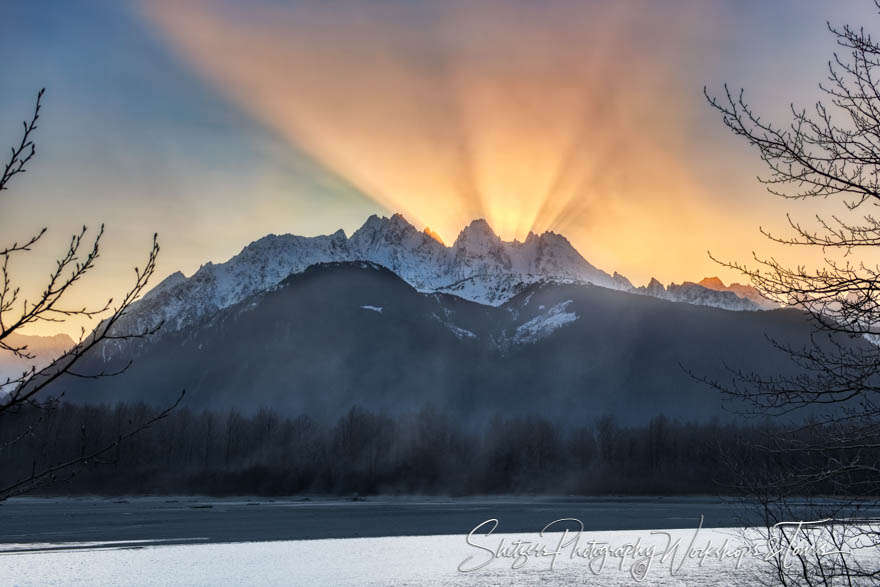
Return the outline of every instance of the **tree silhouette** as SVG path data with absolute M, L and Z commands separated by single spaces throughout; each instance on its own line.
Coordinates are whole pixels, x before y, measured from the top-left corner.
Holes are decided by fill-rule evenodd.
M 26 299 L 12 274 L 12 261 L 34 250 L 48 230 L 44 227 L 27 239 L 0 250 L 0 351 L 30 362 L 31 366 L 17 375 L 0 381 L 0 419 L 25 407 L 47 412 L 57 408 L 60 396 L 48 394 L 46 387 L 63 377 L 94 378 L 112 376 L 120 372 L 80 372 L 75 368 L 81 359 L 103 343 L 145 337 L 155 333 L 158 327 L 134 332 L 120 332 L 116 325 L 132 305 L 144 292 L 155 271 L 159 247 L 156 234 L 143 269 L 135 268 L 134 284 L 116 302 L 111 298 L 96 307 L 73 307 L 66 305 L 70 292 L 93 270 L 100 255 L 104 229 L 103 224 L 91 239 L 85 226 L 71 237 L 68 248 L 58 260 L 45 285 L 35 299 Z M 80 452 L 78 456 L 25 471 L 0 489 L 0 500 L 27 492 L 39 486 L 57 481 L 61 475 L 72 474 L 77 468 L 97 461 L 127 439 L 167 416 L 182 398 L 182 394 L 173 405 L 143 421 L 133 422 L 114 439 L 102 446 Z M 75 317 L 100 320 L 91 332 L 82 327 L 79 339 L 59 357 L 47 364 L 38 364 L 39 357 L 30 352 L 20 335 L 31 325 L 44 322 L 61 323 Z M 32 117 L 23 123 L 23 132 L 0 176 L 0 195 L 8 190 L 12 179 L 27 172 L 27 167 L 36 154 L 34 138 L 40 116 L 45 89 L 38 92 Z M 17 436 L 7 441 L 0 449 L 6 451 L 32 433 L 33 429 L 25 429 Z
M 813 227 L 787 217 L 791 232 L 784 236 L 761 230 L 772 242 L 817 249 L 825 261 L 817 268 L 791 267 L 774 259 L 755 255 L 752 263 L 720 262 L 743 273 L 767 298 L 808 313 L 816 325 L 816 333 L 800 347 L 771 342 L 799 368 L 798 376 L 731 371 L 730 381 L 704 381 L 743 403 L 747 412 L 790 418 L 800 412 L 811 414 L 802 425 L 787 429 L 762 441 L 762 448 L 772 457 L 799 455 L 786 470 L 768 475 L 754 469 L 746 483 L 763 508 L 768 525 L 809 515 L 818 519 L 855 517 L 880 494 L 880 462 L 875 448 L 880 447 L 880 347 L 864 341 L 880 342 L 880 267 L 858 257 L 880 245 L 880 221 L 871 211 L 880 204 L 880 47 L 863 28 L 827 26 L 842 51 L 831 58 L 827 80 L 819 86 L 824 97 L 810 109 L 791 107 L 789 120 L 781 126 L 765 120 L 746 102 L 744 91 L 733 92 L 725 85 L 722 96 L 705 95 L 730 130 L 756 149 L 769 173 L 759 179 L 773 195 L 792 200 L 830 200 L 840 205 L 840 213 L 829 216 L 816 215 Z M 782 583 L 827 584 L 852 581 L 862 583 L 880 581 L 880 563 L 856 556 L 818 557 L 800 555 L 797 565 L 787 568 L 777 561 L 775 578 Z M 880 546 L 880 533 L 876 524 L 867 520 L 857 523 L 828 522 L 812 530 L 809 537 L 776 532 L 775 537 L 783 542 L 811 539 L 853 551 Z M 804 509 L 804 497 L 814 496 Z

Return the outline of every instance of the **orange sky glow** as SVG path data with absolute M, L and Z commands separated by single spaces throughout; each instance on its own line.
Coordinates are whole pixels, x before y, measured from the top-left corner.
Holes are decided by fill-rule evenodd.
M 0 233 L 19 241 L 45 225 L 51 230 L 32 256 L 14 267 L 23 289 L 37 291 L 69 236 L 83 224 L 108 226 L 99 268 L 71 295 L 71 305 L 95 305 L 124 290 L 157 230 L 162 249 L 155 283 L 178 269 L 190 276 L 203 262 L 223 262 L 266 233 L 329 234 L 342 227 L 349 235 L 371 214 L 401 213 L 418 228 L 430 227 L 448 245 L 472 219 L 485 218 L 506 241 L 549 230 L 564 234 L 590 263 L 610 273 L 618 271 L 639 286 L 655 276 L 665 284 L 717 275 L 728 283 L 742 278 L 708 257 L 749 261 L 752 251 L 811 266 L 822 263 L 822 252 L 773 246 L 760 234 L 759 227 L 784 234 L 787 213 L 808 225 L 816 213 L 840 213 L 836 201 L 787 202 L 770 196 L 754 178 L 764 171 L 754 151 L 727 130 L 703 97 L 703 86 L 717 94 L 725 83 L 744 88 L 762 113 L 785 122 L 789 103 L 812 105 L 835 47 L 825 21 L 869 23 L 871 2 L 831 5 L 819 1 L 643 0 L 318 0 L 233 2 L 229 0 L 147 1 L 78 7 L 45 22 L 43 36 L 28 35 L 29 3 L 10 3 L 0 17 L 18 23 L 0 43 L 16 64 L 23 91 L 0 94 L 0 145 L 11 144 L 32 104 L 30 88 L 48 87 L 46 108 L 38 136 L 39 155 L 26 176 L 17 180 L 0 208 Z M 80 324 L 41 324 L 33 332 L 78 331 Z
M 312 2 L 306 19 L 299 9 L 268 7 L 242 15 L 209 2 L 187 3 L 184 7 L 147 3 L 147 14 L 198 73 L 247 112 L 387 210 L 402 212 L 414 225 L 430 227 L 451 243 L 462 226 L 474 218 L 485 217 L 503 239 L 524 239 L 529 231 L 557 230 L 577 242 L 592 239 L 620 260 L 656 255 L 657 226 L 687 226 L 687 234 L 665 235 L 663 264 L 687 265 L 701 236 L 701 219 L 714 214 L 685 153 L 690 122 L 682 112 L 703 107 L 702 96 L 684 84 L 678 73 L 690 58 L 685 45 L 661 44 L 647 60 L 641 47 L 630 47 L 623 36 L 653 34 L 639 8 L 630 3 L 558 3 L 549 11 L 536 4 L 492 3 L 493 10 L 481 10 L 486 4 L 456 0 L 434 5 L 429 28 L 406 28 L 406 14 L 390 19 L 358 2 L 325 7 Z M 668 15 L 669 21 L 706 17 L 697 7 L 690 15 Z

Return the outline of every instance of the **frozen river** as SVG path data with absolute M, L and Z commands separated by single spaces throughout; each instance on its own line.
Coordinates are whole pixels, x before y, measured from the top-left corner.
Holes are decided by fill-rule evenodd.
M 579 499 L 551 498 L 372 498 L 366 501 L 163 498 L 121 499 L 19 499 L 0 504 L 0 585 L 299 585 L 630 585 L 643 576 L 645 585 L 750 585 L 767 566 L 748 552 L 740 528 L 750 524 L 748 510 L 720 500 L 705 498 Z M 542 536 L 538 534 L 546 525 L 564 517 L 581 521 L 554 525 Z M 476 527 L 490 519 L 498 519 L 471 533 Z
M 635 558 L 607 559 L 603 566 L 599 557 L 574 559 L 566 552 L 551 566 L 549 557 L 532 558 L 515 570 L 512 559 L 491 559 L 486 551 L 468 545 L 462 536 L 387 537 L 154 546 L 117 548 L 112 547 L 0 555 L 0 585 L 203 585 L 426 585 L 449 586 L 482 585 L 634 585 L 633 572 L 643 573 Z M 761 568 L 753 558 L 745 558 L 737 569 L 737 558 L 703 560 L 686 559 L 685 550 L 695 533 L 688 530 L 670 530 L 671 540 L 681 539 L 680 555 L 665 562 L 657 561 L 646 573 L 644 585 L 754 585 L 754 572 Z M 582 536 L 583 548 L 588 542 L 605 543 L 616 548 L 637 544 L 664 548 L 670 538 L 645 531 L 604 531 Z M 557 547 L 564 534 L 554 533 L 540 537 L 534 534 L 484 536 L 481 545 L 495 544 L 499 541 L 532 540 Z M 701 531 L 697 538 L 699 545 L 722 545 L 726 539 L 732 552 L 739 539 L 736 531 L 716 529 Z M 467 573 L 458 569 L 470 556 L 474 567 L 491 560 L 487 566 Z
M 736 527 L 750 524 L 749 510 L 715 498 L 606 498 L 589 499 L 536 497 L 443 498 L 425 497 L 370 498 L 365 501 L 296 498 L 275 500 L 238 498 L 228 499 L 182 497 L 116 499 L 88 498 L 22 498 L 0 503 L 0 551 L 3 543 L 97 542 L 102 541 L 171 541 L 242 542 L 304 539 L 463 534 L 487 518 L 499 518 L 499 532 L 536 532 L 549 522 L 560 518 L 573 517 L 583 521 L 586 529 L 598 531 L 661 528 L 695 528 L 703 515 L 705 527 Z

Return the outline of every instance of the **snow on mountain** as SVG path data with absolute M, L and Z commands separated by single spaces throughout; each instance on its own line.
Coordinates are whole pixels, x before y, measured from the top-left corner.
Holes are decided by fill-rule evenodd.
M 685 282 L 680 285 L 672 283 L 667 288 L 667 293 L 673 300 L 686 303 L 716 307 L 733 311 L 753 311 L 758 309 L 756 305 L 749 300 L 741 298 L 731 291 L 715 291 L 704 287 L 692 282 Z
M 442 318 L 435 313 L 432 315 L 436 320 L 442 324 L 460 340 L 466 338 L 476 339 L 478 336 L 471 331 L 460 327 Z
M 545 338 L 558 329 L 565 325 L 575 321 L 579 318 L 577 314 L 566 310 L 573 303 L 572 299 L 555 305 L 517 328 L 513 338 L 514 342 L 518 344 L 529 343 Z
M 207 263 L 188 279 L 179 272 L 168 277 L 134 305 L 123 327 L 142 330 L 164 320 L 163 331 L 176 331 L 198 322 L 258 291 L 268 290 L 290 274 L 301 272 L 315 263 L 366 260 L 388 268 L 419 290 L 446 292 L 483 304 L 499 305 L 532 283 L 547 280 L 586 282 L 615 288 L 614 278 L 590 265 L 561 235 L 550 232 L 540 235 L 530 234 L 524 242 L 501 240 L 484 220 L 476 220 L 463 230 L 452 246 L 445 246 L 432 231 L 419 231 L 399 213 L 389 218 L 372 215 L 349 239 L 342 230 L 327 236 L 268 235 L 250 244 L 226 263 Z
M 665 286 L 655 278 L 651 278 L 649 285 L 631 289 L 634 292 L 671 301 L 715 307 L 731 311 L 755 311 L 763 309 L 773 309 L 756 304 L 753 300 L 738 296 L 734 291 L 716 290 L 703 285 L 687 281 L 680 284 L 670 283 L 669 286 Z
M 615 271 L 612 278 L 618 289 L 629 291 L 635 289 L 634 285 L 633 285 L 629 279 Z
M 749 311 L 778 309 L 780 305 L 763 297 L 755 287 L 734 283 L 727 286 L 717 277 L 707 277 L 696 283 L 687 281 L 681 284 L 672 283 L 668 286 L 664 286 L 657 280 L 653 278 L 647 286 L 638 288 L 631 288 L 635 292 L 673 301 L 716 307 L 733 311 Z M 619 279 L 616 272 L 615 279 Z M 618 289 L 627 289 L 625 286 Z
M 330 235 L 311 237 L 270 234 L 250 244 L 225 263 L 206 263 L 189 278 L 178 272 L 170 275 L 134 305 L 119 328 L 131 331 L 151 327 L 162 321 L 164 332 L 177 331 L 201 321 L 257 292 L 270 290 L 290 274 L 298 273 L 317 263 L 353 261 L 368 261 L 388 268 L 420 291 L 449 293 L 479 303 L 498 306 L 535 282 L 584 283 L 664 298 L 737 310 L 758 309 L 754 303 L 729 291 L 718 291 L 696 284 L 670 285 L 668 289 L 654 279 L 647 288 L 636 288 L 621 274 L 610 275 L 587 262 L 564 236 L 551 232 L 528 235 L 524 242 L 502 240 L 484 220 L 475 220 L 463 229 L 450 247 L 429 229 L 420 232 L 399 213 L 388 218 L 373 215 L 348 238 L 342 229 Z
M 398 213 L 389 218 L 381 218 L 374 215 L 369 217 L 363 226 L 353 233 L 347 242 L 347 254 L 350 260 L 367 260 L 383 266 L 389 269 L 419 290 L 432 291 L 449 282 L 449 248 L 424 232 L 418 230 Z
M 492 305 L 499 305 L 532 283 L 548 279 L 583 282 L 610 287 L 615 285 L 613 278 L 589 264 L 564 237 L 549 231 L 540 236 L 530 233 L 524 242 L 500 240 L 485 220 L 476 220 L 463 229 L 451 247 L 447 247 L 431 233 L 419 231 L 398 214 L 389 218 L 372 217 L 348 239 L 352 259 L 365 259 L 387 267 L 419 290 L 451 293 L 470 300 Z
M 178 272 L 164 280 L 133 305 L 120 329 L 136 331 L 151 327 L 162 321 L 164 331 L 177 331 L 243 299 L 251 294 L 271 288 L 292 273 L 297 273 L 316 263 L 351 260 L 347 239 L 344 231 L 340 230 L 331 235 L 312 237 L 289 235 L 268 235 L 250 244 L 229 261 L 220 264 L 206 263 L 188 279 Z

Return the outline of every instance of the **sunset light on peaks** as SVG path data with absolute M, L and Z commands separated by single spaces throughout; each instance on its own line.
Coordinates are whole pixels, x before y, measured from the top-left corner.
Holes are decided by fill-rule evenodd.
M 74 294 L 74 305 L 88 305 L 101 291 L 123 288 L 132 261 L 158 230 L 162 249 L 156 276 L 192 275 L 207 262 L 223 263 L 266 234 L 314 236 L 356 232 L 368 217 L 401 214 L 420 231 L 427 228 L 449 247 L 472 220 L 482 217 L 505 242 L 549 231 L 563 235 L 589 263 L 611 274 L 617 271 L 637 285 L 690 281 L 717 274 L 727 283 L 742 279 L 710 258 L 747 259 L 754 249 L 810 265 L 823 260 L 811 250 L 769 244 L 757 228 L 784 234 L 787 214 L 809 224 L 817 210 L 771 198 L 754 178 L 764 171 L 754 152 L 726 132 L 702 92 L 742 86 L 769 117 L 784 119 L 790 99 L 810 107 L 834 41 L 825 37 L 828 7 L 818 2 L 777 3 L 682 0 L 548 0 L 295 0 L 216 0 L 50 3 L 43 0 L 0 2 L 0 22 L 17 23 L 0 34 L 0 50 L 15 57 L 14 74 L 22 88 L 0 94 L 2 134 L 14 140 L 36 89 L 47 86 L 46 109 L 37 134 L 41 154 L 0 215 L 0 230 L 15 240 L 34 229 L 50 228 L 33 261 L 19 269 L 38 285 L 72 232 L 104 223 L 113 246 L 101 254 L 105 265 Z M 846 21 L 861 22 L 873 15 L 871 7 L 853 2 L 835 8 Z M 34 332 L 54 334 L 55 324 L 33 324 Z M 37 223 L 31 213 L 35 205 L 47 215 Z
M 423 232 L 428 236 L 432 238 L 441 244 L 445 244 L 442 238 L 428 226 L 426 226 Z

